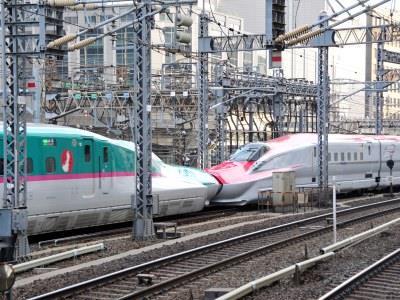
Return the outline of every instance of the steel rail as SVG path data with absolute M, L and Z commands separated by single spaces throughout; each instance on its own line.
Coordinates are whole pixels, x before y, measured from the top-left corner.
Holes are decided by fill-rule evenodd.
M 324 214 L 276 226 L 224 240 L 175 254 L 121 270 L 95 278 L 69 286 L 41 295 L 31 298 L 31 300 L 44 299 L 53 299 L 56 297 L 64 297 L 72 295 L 79 291 L 90 289 L 91 287 L 98 286 L 106 282 L 114 280 L 132 273 L 139 273 L 154 267 L 167 264 L 175 260 L 181 260 L 189 257 L 193 257 L 201 253 L 206 253 L 232 245 L 239 244 L 257 237 L 287 231 L 295 227 L 303 226 L 312 223 L 321 221 L 333 214 L 326 213 Z M 400 198 L 385 201 L 342 210 L 338 212 L 339 217 L 365 210 L 393 204 L 400 202 Z M 306 234 L 293 237 L 291 241 L 300 240 L 323 231 L 330 231 L 332 227 L 329 226 L 324 228 L 311 231 Z M 250 255 L 254 255 L 254 251 L 252 251 L 235 256 L 235 260 L 242 258 L 243 260 Z M 198 275 L 206 272 L 208 268 L 200 268 L 202 269 L 190 272 L 191 276 Z M 225 264 L 232 263 L 234 260 L 224 260 L 218 265 L 212 265 L 212 270 L 217 267 L 221 267 Z M 362 221 L 383 213 L 377 212 L 373 214 L 361 217 Z M 283 241 L 268 245 L 271 249 L 274 247 L 283 246 Z M 337 226 L 346 226 L 355 220 L 350 220 L 341 223 Z M 168 280 L 166 285 L 176 284 L 178 280 Z M 149 288 L 154 289 L 161 286 L 160 283 Z M 399 207 L 384 211 L 387 212 L 400 209 Z M 254 250 L 263 252 L 265 247 Z
M 400 248 L 381 259 L 347 280 L 326 294 L 319 298 L 319 300 L 324 300 L 343 299 L 347 296 L 351 295 L 353 291 L 362 286 L 365 282 L 379 274 L 385 272 L 386 269 L 394 263 L 398 263 L 400 260 Z
M 331 231 L 333 226 L 328 226 L 324 228 L 318 229 L 283 240 L 259 248 L 245 253 L 234 256 L 211 265 L 206 266 L 204 267 L 182 275 L 174 277 L 169 280 L 165 281 L 159 283 L 131 293 L 117 299 L 119 300 L 140 299 L 143 297 L 154 295 L 174 287 L 190 281 L 205 274 L 211 273 L 216 270 L 228 267 L 242 262 L 260 255 L 280 249 L 292 244 L 318 236 Z M 394 208 L 374 213 L 339 223 L 336 227 L 342 228 L 355 223 L 373 218 L 389 213 L 400 210 L 400 206 L 399 208 Z

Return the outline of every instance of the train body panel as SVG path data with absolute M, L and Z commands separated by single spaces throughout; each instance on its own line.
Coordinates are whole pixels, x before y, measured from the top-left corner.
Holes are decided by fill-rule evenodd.
M 295 171 L 296 177 L 296 187 L 316 187 L 318 178 L 317 143 L 317 134 L 293 134 L 263 143 L 259 142 L 246 145 L 235 153 L 230 160 L 207 170 L 211 174 L 216 177 L 222 185 L 219 193 L 212 200 L 212 204 L 225 205 L 243 205 L 256 202 L 259 189 L 272 189 L 272 173 L 276 171 L 283 171 L 288 170 Z M 400 137 L 394 136 L 337 135 L 332 133 L 329 137 L 328 157 L 329 171 L 329 182 L 331 183 L 333 175 L 339 185 L 339 190 L 343 192 L 358 189 L 371 189 L 383 187 L 390 185 L 389 177 L 390 171 L 386 164 L 387 160 L 392 159 L 395 163 L 392 176 L 393 184 L 400 184 Z
M 128 221 L 132 218 L 131 199 L 135 186 L 135 162 L 134 145 L 130 142 L 114 140 L 86 131 L 66 127 L 47 125 L 28 125 L 27 136 L 27 167 L 28 171 L 27 194 L 29 222 L 28 234 L 34 234 Z M 208 202 L 208 197 L 214 196 L 219 186 L 215 178 L 200 170 L 190 170 L 190 174 L 182 167 L 168 166 L 153 154 L 152 165 L 152 176 L 153 196 L 158 199 L 160 216 L 173 215 L 201 211 Z M 4 163 L 3 155 L 0 155 L 0 163 Z M 3 189 L 3 184 L 0 184 L 0 193 Z M 2 133 L 0 139 L 2 145 Z

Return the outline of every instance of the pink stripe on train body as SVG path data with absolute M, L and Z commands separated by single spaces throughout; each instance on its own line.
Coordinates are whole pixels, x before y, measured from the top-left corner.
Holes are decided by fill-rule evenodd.
M 67 174 L 54 174 L 40 175 L 36 175 L 28 176 L 28 182 L 46 181 L 61 180 L 66 180 L 87 179 L 102 178 L 102 177 L 106 178 L 113 177 L 132 177 L 137 175 L 132 172 L 105 172 L 103 173 L 89 173 Z M 155 177 L 166 177 L 159 173 L 153 173 L 152 176 Z M 0 177 L 0 183 L 3 183 L 4 181 L 3 177 Z

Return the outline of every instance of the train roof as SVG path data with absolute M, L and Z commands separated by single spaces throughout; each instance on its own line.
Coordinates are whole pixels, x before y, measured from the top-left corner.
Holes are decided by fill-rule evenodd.
M 92 138 L 109 142 L 111 144 L 122 147 L 131 151 L 135 151 L 134 144 L 133 142 L 124 140 L 112 139 L 96 133 L 81 129 L 72 127 L 57 125 L 49 124 L 45 124 L 27 123 L 27 131 L 28 135 L 33 136 L 44 136 L 59 137 Z M 3 122 L 0 122 L 0 134 L 3 134 Z M 153 153 L 152 155 L 153 159 L 157 159 L 159 162 L 161 159 Z
M 39 136 L 43 135 L 72 136 L 91 137 L 100 139 L 105 140 L 111 140 L 104 136 L 85 130 L 77 128 L 70 127 L 57 125 L 47 124 L 43 124 L 27 123 L 27 131 L 28 135 Z M 3 122 L 0 122 L 0 133 L 3 133 Z
M 106 141 L 113 144 L 130 150 L 134 150 L 133 143 L 129 141 L 120 140 L 114 139 L 109 138 L 96 133 L 81 129 L 72 127 L 64 126 L 49 124 L 43 124 L 27 123 L 27 134 L 30 136 L 40 136 L 47 137 L 45 136 L 58 137 L 91 138 Z M 3 134 L 3 122 L 0 122 L 0 133 Z
M 267 144 L 271 147 L 284 145 L 288 147 L 301 147 L 318 144 L 318 139 L 317 134 L 313 133 L 300 133 L 298 134 L 293 134 L 284 136 L 268 141 Z M 359 135 L 337 134 L 329 134 L 329 143 L 358 143 L 378 141 L 396 142 L 400 142 L 400 136 L 378 135 Z

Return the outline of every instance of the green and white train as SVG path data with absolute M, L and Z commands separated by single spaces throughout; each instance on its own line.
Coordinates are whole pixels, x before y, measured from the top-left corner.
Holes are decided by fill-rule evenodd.
M 28 124 L 27 131 L 27 197 L 29 221 L 29 234 L 35 234 L 94 226 L 128 221 L 132 218 L 131 205 L 131 196 L 135 191 L 135 161 L 134 144 L 130 142 L 110 139 L 94 133 L 78 129 L 52 125 L 38 125 Z M 200 170 L 176 166 L 171 166 L 166 164 L 153 154 L 152 163 L 152 174 L 153 194 L 158 200 L 158 211 L 160 216 L 175 215 L 201 211 L 218 191 L 219 185 L 214 177 Z M 0 158 L 0 169 L 3 173 L 4 154 Z M 3 132 L 0 133 L 0 149 L 3 149 Z M 3 189 L 3 184 L 0 184 L 0 193 Z

